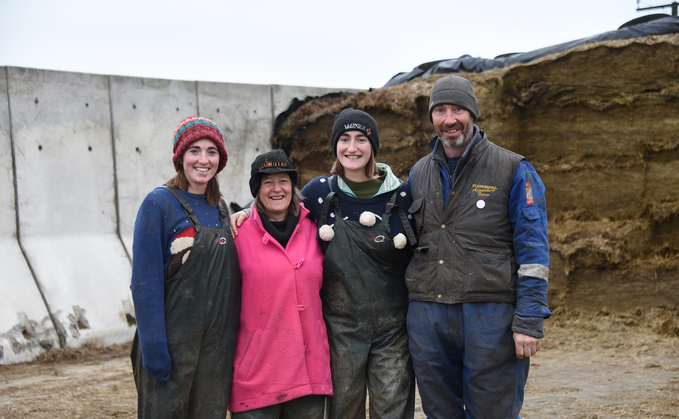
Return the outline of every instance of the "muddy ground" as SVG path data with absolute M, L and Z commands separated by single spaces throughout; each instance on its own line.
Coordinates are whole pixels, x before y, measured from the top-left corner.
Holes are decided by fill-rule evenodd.
M 582 419 L 647 418 L 679 418 L 679 310 L 659 307 L 614 313 L 603 310 L 588 315 L 579 310 L 572 311 L 558 310 L 545 326 L 547 334 L 542 349 L 532 360 L 524 407 L 520 417 L 527 419 L 559 418 Z M 0 367 L 0 418 L 12 419 L 25 418 L 45 419 L 50 418 L 136 418 L 136 394 L 132 376 L 128 344 L 103 349 L 92 348 L 52 350 L 32 363 Z M 418 402 L 417 419 L 425 417 Z

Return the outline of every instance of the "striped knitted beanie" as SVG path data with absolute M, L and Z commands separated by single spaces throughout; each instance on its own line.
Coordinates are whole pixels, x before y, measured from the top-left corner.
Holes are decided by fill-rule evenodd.
M 212 121 L 206 118 L 194 117 L 189 117 L 180 122 L 175 131 L 173 136 L 174 140 L 173 151 L 173 162 L 176 170 L 178 173 L 183 163 L 183 157 L 188 148 L 195 142 L 202 139 L 208 139 L 214 142 L 218 149 L 220 154 L 220 159 L 217 171 L 218 174 L 225 166 L 228 159 L 228 155 L 224 143 L 223 135 L 219 127 Z

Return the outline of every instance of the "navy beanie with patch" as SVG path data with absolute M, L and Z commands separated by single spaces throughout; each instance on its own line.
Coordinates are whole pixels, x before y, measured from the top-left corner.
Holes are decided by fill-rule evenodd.
M 364 111 L 351 108 L 347 108 L 342 111 L 335 117 L 331 140 L 331 147 L 334 155 L 337 156 L 337 142 L 342 133 L 353 130 L 360 131 L 368 138 L 373 150 L 373 156 L 377 155 L 379 148 L 379 140 L 377 124 L 374 118 Z

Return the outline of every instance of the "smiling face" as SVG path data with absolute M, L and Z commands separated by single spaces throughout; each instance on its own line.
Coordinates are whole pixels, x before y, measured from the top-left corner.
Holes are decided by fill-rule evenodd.
M 217 147 L 210 139 L 202 139 L 195 142 L 188 148 L 183 157 L 182 164 L 183 170 L 189 183 L 189 187 L 187 192 L 198 194 L 204 194 L 209 180 L 216 175 L 220 159 L 220 155 Z
M 372 153 L 372 147 L 367 136 L 360 131 L 353 130 L 342 133 L 339 138 L 337 144 L 337 158 L 343 167 L 345 176 L 353 181 L 363 181 L 368 179 L 365 168 L 369 161 Z
M 473 120 L 469 112 L 465 109 L 455 105 L 446 104 L 442 104 L 434 107 L 431 114 L 434 127 L 436 132 L 444 147 L 445 152 L 447 156 L 452 158 L 461 156 L 471 140 L 473 132 Z
M 292 197 L 293 185 L 288 173 L 276 173 L 274 174 L 264 174 L 262 178 L 258 194 L 258 201 L 262 204 L 265 213 L 271 221 L 283 221 L 287 217 Z

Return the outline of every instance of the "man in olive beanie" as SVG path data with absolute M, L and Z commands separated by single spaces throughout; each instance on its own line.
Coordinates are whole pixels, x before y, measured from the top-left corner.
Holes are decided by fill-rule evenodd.
M 474 122 L 479 118 L 479 108 L 472 84 L 463 77 L 452 75 L 437 79 L 430 94 L 429 117 L 437 135 L 429 142 L 432 152 L 418 161 L 412 168 L 408 182 L 413 195 L 413 204 L 410 209 L 419 231 L 418 245 L 406 271 L 410 302 L 407 317 L 410 349 L 424 412 L 428 418 L 517 418 L 523 403 L 523 395 L 531 357 L 539 350 L 543 336 L 543 320 L 551 315 L 547 305 L 549 258 L 545 187 L 535 170 L 524 157 L 491 143 L 487 135 Z
M 437 106 L 443 104 L 452 104 L 457 105 L 467 110 L 471 115 L 474 121 L 478 118 L 479 108 L 472 85 L 467 79 L 457 76 L 447 76 L 439 79 L 435 82 L 430 94 L 429 113 L 430 122 L 432 122 L 432 110 Z

